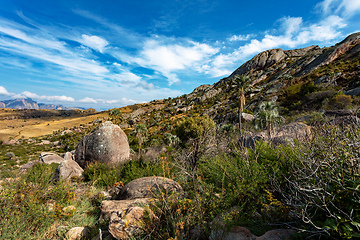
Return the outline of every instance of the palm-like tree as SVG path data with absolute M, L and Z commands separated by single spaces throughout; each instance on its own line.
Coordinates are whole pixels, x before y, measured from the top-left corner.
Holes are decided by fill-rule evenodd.
M 143 141 L 145 140 L 147 135 L 148 131 L 145 124 L 137 124 L 134 129 L 132 133 L 138 138 L 139 142 L 139 159 L 141 155 L 141 149 Z
M 279 114 L 277 105 L 272 101 L 268 101 L 270 102 L 264 102 L 260 103 L 257 110 L 255 114 L 255 128 L 268 130 L 268 135 L 271 140 L 271 135 L 272 131 L 275 126 L 275 125 L 279 124 L 283 122 L 283 119 Z
M 123 119 L 122 113 L 120 109 L 116 108 L 111 110 L 110 109 L 109 116 L 111 117 L 111 121 L 115 124 L 117 124 L 121 123 L 121 122 Z
M 248 86 L 249 77 L 245 75 L 236 75 L 233 79 L 232 81 L 236 86 L 238 90 L 239 100 L 238 116 L 239 126 L 239 130 L 240 138 L 242 135 L 241 131 L 242 127 L 242 123 L 241 118 L 242 120 L 242 115 L 243 109 L 245 105 L 245 90 Z

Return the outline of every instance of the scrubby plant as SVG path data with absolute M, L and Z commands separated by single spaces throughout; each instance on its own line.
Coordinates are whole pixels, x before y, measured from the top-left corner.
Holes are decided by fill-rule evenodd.
M 268 135 L 270 139 L 271 138 L 273 129 L 279 124 L 283 122 L 283 119 L 279 114 L 277 105 L 273 102 L 272 101 L 268 102 L 264 102 L 260 103 L 255 113 L 255 128 L 260 129 L 264 129 L 268 131 Z
M 292 207 L 294 214 L 303 221 L 303 227 L 314 234 L 325 238 L 336 239 L 356 239 L 360 238 L 360 192 L 359 188 L 360 184 L 360 173 L 357 162 L 360 156 L 359 147 L 359 131 L 357 125 L 350 125 L 343 128 L 330 126 L 319 127 L 314 133 L 311 141 L 300 144 L 288 149 L 288 152 L 283 152 L 288 168 L 288 172 L 283 172 L 283 181 L 278 178 L 273 180 L 273 185 L 278 193 L 282 195 L 282 199 L 287 205 Z

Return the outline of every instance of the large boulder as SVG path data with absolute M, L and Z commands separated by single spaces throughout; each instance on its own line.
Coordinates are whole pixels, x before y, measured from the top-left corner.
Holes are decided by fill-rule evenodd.
M 39 161 L 44 163 L 47 164 L 55 163 L 60 164 L 63 160 L 64 162 L 64 159 L 56 154 L 55 153 L 47 152 L 42 152 L 39 157 Z
M 73 160 L 69 159 L 70 160 L 64 160 L 56 169 L 54 174 L 52 178 L 53 181 L 68 180 L 69 180 L 73 177 L 79 177 L 82 175 L 83 171 L 83 170 L 78 164 L 78 163 Z
M 75 159 L 78 164 L 83 168 L 85 168 L 91 163 L 97 162 L 111 164 L 122 163 L 126 162 L 129 158 L 130 154 L 130 149 L 127 137 L 126 135 L 120 127 L 111 123 L 110 121 L 106 121 L 97 127 L 94 131 L 82 138 L 76 149 L 75 154 Z
M 160 191 L 169 192 L 167 193 L 175 192 L 179 193 L 182 191 L 182 187 L 178 183 L 173 180 L 167 178 L 161 177 L 144 177 L 132 181 L 124 186 L 121 191 L 116 198 L 117 200 L 142 198 L 153 197 L 156 192 Z

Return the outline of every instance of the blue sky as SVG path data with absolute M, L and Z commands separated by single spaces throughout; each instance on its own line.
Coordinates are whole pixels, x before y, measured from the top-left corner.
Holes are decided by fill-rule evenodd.
M 150 1 L 96 0 L 60 0 L 56 1 L 40 0 L 0 0 L 0 100 L 22 97 L 29 97 L 40 102 L 62 104 L 68 106 L 94 107 L 99 110 L 170 97 L 175 97 L 190 92 L 196 87 L 203 84 L 211 84 L 227 76 L 243 63 L 262 51 L 273 48 L 293 49 L 311 45 L 328 46 L 340 41 L 348 35 L 360 30 L 360 0 L 285 1 L 194 0 L 154 0 Z

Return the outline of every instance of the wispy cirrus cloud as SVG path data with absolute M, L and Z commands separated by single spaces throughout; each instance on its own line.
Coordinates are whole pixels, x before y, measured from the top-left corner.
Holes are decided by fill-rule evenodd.
M 104 53 L 103 52 L 105 48 L 108 44 L 108 42 L 104 39 L 100 37 L 96 36 L 89 36 L 85 34 L 83 34 L 81 40 L 78 41 L 82 43 L 82 44 L 100 52 L 100 53 Z
M 316 7 L 324 14 L 327 15 L 331 15 L 336 14 L 340 15 L 345 18 L 347 18 L 351 17 L 355 14 L 360 12 L 360 0 L 325 0 L 319 3 L 318 3 Z

